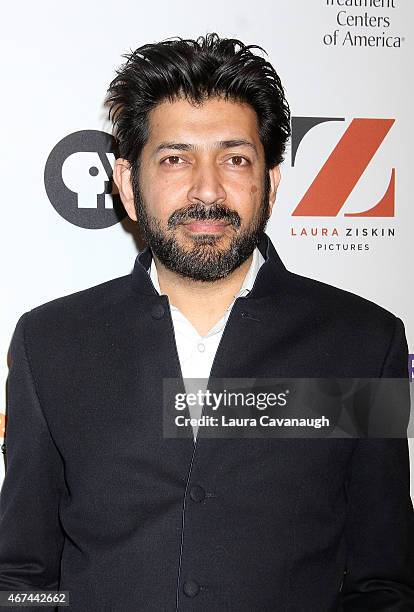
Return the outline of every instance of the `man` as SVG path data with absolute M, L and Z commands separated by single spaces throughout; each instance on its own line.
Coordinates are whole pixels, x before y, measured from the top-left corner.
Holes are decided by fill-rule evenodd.
M 389 312 L 358 296 L 287 271 L 265 231 L 280 179 L 279 167 L 289 133 L 290 116 L 280 80 L 272 66 L 243 43 L 211 34 L 193 41 L 178 39 L 143 46 L 130 54 L 110 86 L 108 99 L 120 150 L 113 174 L 128 215 L 137 223 L 148 245 L 137 256 L 133 273 L 40 306 L 20 316 L 12 339 L 7 431 L 7 469 L 0 499 L 0 589 L 57 589 L 69 591 L 71 611 L 319 611 L 414 610 L 414 520 L 410 493 L 407 439 L 211 438 L 200 435 L 169 437 L 163 435 L 163 382 L 168 379 L 301 377 L 407 378 L 407 345 L 402 321 Z

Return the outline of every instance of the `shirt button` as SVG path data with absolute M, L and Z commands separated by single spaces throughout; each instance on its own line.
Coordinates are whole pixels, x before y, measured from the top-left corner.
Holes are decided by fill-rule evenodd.
M 151 312 L 152 317 L 156 319 L 160 319 L 164 316 L 165 312 L 164 306 L 161 304 L 157 304 L 152 307 Z
M 190 489 L 190 498 L 195 502 L 201 502 L 205 497 L 205 491 L 200 485 L 196 485 Z
M 192 580 L 187 580 L 183 585 L 183 590 L 185 595 L 189 597 L 195 597 L 198 593 L 200 589 L 200 587 L 196 581 Z
M 205 350 L 205 344 L 201 342 L 199 343 L 198 343 L 197 347 L 199 352 L 204 352 Z

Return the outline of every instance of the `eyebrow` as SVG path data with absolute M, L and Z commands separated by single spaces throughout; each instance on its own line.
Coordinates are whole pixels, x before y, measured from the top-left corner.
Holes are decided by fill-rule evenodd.
M 164 150 L 192 151 L 196 151 L 199 147 L 193 144 L 188 143 L 168 142 L 162 142 L 155 148 L 154 155 Z M 250 147 L 255 153 L 257 156 L 257 149 L 255 145 L 248 140 L 244 139 L 233 139 L 231 140 L 219 141 L 213 144 L 213 147 L 219 149 L 225 149 L 244 146 Z

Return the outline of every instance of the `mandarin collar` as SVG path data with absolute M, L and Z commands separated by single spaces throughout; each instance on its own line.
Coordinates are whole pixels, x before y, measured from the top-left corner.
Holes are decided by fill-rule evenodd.
M 288 272 L 277 252 L 269 236 L 263 231 L 257 245 L 264 259 L 264 261 L 259 269 L 250 292 L 244 299 L 260 298 L 274 295 L 278 290 L 278 285 L 285 279 Z M 133 291 L 139 295 L 155 296 L 162 297 L 155 288 L 149 273 L 153 257 L 151 248 L 147 246 L 136 255 L 134 267 L 131 276 Z

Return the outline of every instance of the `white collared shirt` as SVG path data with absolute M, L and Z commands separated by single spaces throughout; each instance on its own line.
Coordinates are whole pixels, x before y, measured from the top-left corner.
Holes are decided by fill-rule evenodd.
M 186 379 L 205 379 L 204 391 L 208 380 L 215 355 L 234 302 L 239 297 L 245 297 L 251 290 L 257 274 L 265 260 L 257 247 L 253 250 L 253 256 L 251 264 L 240 289 L 220 320 L 204 335 L 200 335 L 190 322 L 176 306 L 170 305 L 177 349 L 184 381 L 187 393 L 194 392 L 200 388 L 200 381 L 195 381 L 196 386 L 191 388 L 191 381 Z M 154 288 L 161 295 L 157 271 L 153 257 L 149 272 Z M 190 408 L 191 418 L 200 418 L 202 406 L 194 406 Z M 193 425 L 194 438 L 196 438 L 198 428 Z

